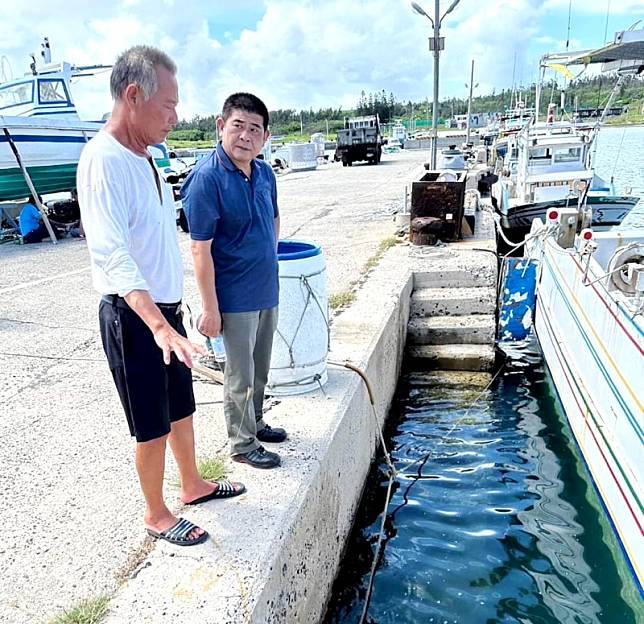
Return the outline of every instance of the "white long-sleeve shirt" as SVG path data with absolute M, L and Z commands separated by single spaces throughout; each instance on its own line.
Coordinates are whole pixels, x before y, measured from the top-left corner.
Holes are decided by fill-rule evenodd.
M 101 131 L 85 146 L 80 159 L 77 174 L 78 196 L 82 220 L 90 253 L 93 283 L 97 291 L 103 295 L 111 294 L 126 295 L 134 290 L 147 290 L 156 303 L 172 303 L 181 300 L 183 288 L 183 271 L 177 236 L 175 208 L 170 187 L 161 179 L 158 187 L 151 161 L 127 149 L 106 131 Z

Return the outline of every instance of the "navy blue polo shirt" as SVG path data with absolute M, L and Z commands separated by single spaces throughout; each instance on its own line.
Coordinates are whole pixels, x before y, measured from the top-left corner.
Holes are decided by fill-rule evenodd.
M 275 176 L 269 164 L 257 158 L 251 162 L 252 171 L 250 179 L 231 161 L 220 143 L 212 153 L 197 163 L 183 185 L 181 192 L 184 210 L 188 221 L 191 238 L 197 241 L 213 240 L 211 249 L 215 270 L 215 283 L 220 312 L 235 313 L 267 309 L 278 305 L 279 290 L 278 265 L 274 219 L 279 215 Z

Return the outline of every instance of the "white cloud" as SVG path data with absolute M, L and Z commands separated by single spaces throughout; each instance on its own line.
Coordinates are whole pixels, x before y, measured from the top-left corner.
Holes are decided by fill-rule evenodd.
M 220 110 L 224 98 L 233 91 L 250 90 L 265 99 L 269 108 L 354 107 L 361 90 L 393 92 L 400 100 L 418 100 L 432 94 L 432 58 L 428 50 L 429 21 L 413 12 L 407 0 L 264 0 L 264 16 L 259 0 L 238 0 L 234 5 L 210 0 L 119 0 L 95 3 L 79 0 L 0 0 L 0 53 L 8 56 L 15 74 L 28 70 L 28 53 L 36 49 L 43 35 L 50 36 L 55 60 L 67 60 L 79 64 L 110 63 L 124 48 L 141 42 L 162 47 L 178 62 L 181 116 L 206 115 Z M 441 98 L 452 95 L 465 98 L 471 58 L 475 58 L 479 94 L 511 85 L 514 65 L 516 83 L 528 83 L 536 77 L 536 61 L 542 52 L 562 46 L 569 0 L 463 0 L 443 22 L 441 34 L 446 37 L 446 50 L 441 55 Z M 74 84 L 78 107 L 85 118 L 97 118 L 111 107 L 107 73 Z M 564 16 L 553 33 L 544 28 L 544 16 L 555 10 Z M 620 13 L 626 3 L 633 10 L 643 1 L 613 0 L 613 12 Z M 596 10 L 605 1 L 584 0 L 583 11 Z M 420 0 L 429 10 L 432 0 Z
M 641 16 L 644 11 L 644 2 L 641 0 L 573 0 L 572 5 L 572 15 L 585 13 L 596 14 L 604 16 L 608 13 L 609 15 L 629 15 L 634 16 L 634 20 Z M 570 0 L 546 0 L 544 4 L 544 10 L 560 9 L 568 12 Z

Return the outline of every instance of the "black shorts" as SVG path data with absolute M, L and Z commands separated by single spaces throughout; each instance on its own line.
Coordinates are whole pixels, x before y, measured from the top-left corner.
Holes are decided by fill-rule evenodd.
M 114 296 L 102 298 L 99 308 L 99 321 L 103 346 L 125 412 L 131 435 L 140 443 L 168 435 L 172 423 L 192 415 L 195 409 L 191 370 L 177 359 L 173 353 L 169 366 L 164 363 L 162 350 L 157 346 L 152 333 L 139 316 L 127 306 L 124 299 Z M 172 327 L 182 335 L 186 336 L 179 304 L 167 305 L 158 305 L 162 313 Z

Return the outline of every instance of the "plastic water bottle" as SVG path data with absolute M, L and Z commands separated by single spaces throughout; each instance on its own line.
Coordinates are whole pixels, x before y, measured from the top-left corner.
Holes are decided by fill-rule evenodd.
M 226 361 L 226 354 L 224 342 L 223 338 L 221 334 L 220 334 L 215 337 L 208 338 L 209 345 L 212 352 L 216 361 L 221 363 Z

